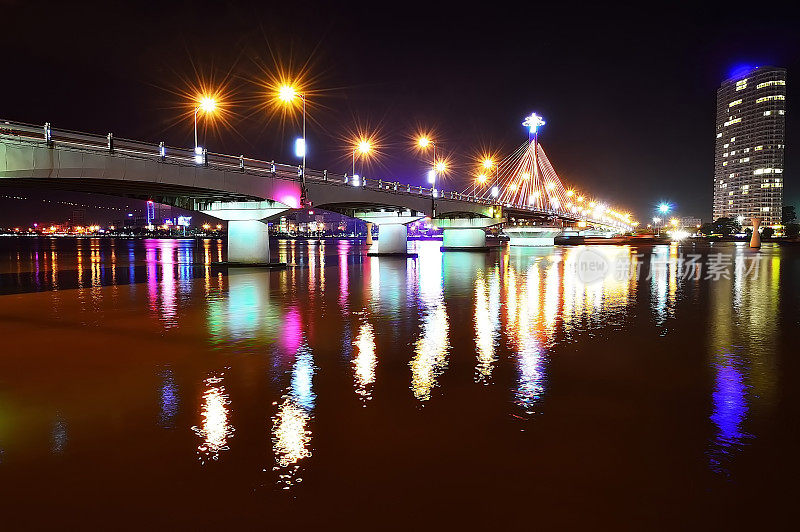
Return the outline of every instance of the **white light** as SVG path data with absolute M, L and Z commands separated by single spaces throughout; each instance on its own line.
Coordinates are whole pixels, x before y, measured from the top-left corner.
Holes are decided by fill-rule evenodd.
M 496 198 L 499 196 L 499 188 L 496 186 L 494 186 L 491 190 L 491 195 Z
M 539 116 L 535 113 L 533 113 L 524 119 L 522 125 L 528 127 L 531 133 L 536 133 L 537 129 L 541 126 L 545 125 L 545 122 L 542 117 Z
M 427 179 L 429 184 L 434 184 L 435 182 L 436 174 L 435 170 L 429 170 L 427 174 Z
M 304 157 L 306 154 L 306 146 L 304 138 L 298 138 L 295 142 L 295 155 L 298 157 Z
M 354 174 L 352 177 L 352 186 L 357 187 L 361 186 L 360 185 L 360 177 L 358 174 Z
M 203 162 L 203 148 L 199 146 L 194 147 L 194 152 L 195 154 L 194 159 L 197 164 L 202 164 Z

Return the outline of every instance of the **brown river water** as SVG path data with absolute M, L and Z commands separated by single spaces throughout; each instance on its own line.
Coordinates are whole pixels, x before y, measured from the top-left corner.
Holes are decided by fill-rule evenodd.
M 0 506 L 2 529 L 365 529 L 761 528 L 790 524 L 799 488 L 800 247 L 766 244 L 757 252 L 740 244 L 509 248 L 484 253 L 440 252 L 438 242 L 413 242 L 418 258 L 369 257 L 360 241 L 273 241 L 273 254 L 290 266 L 281 270 L 224 267 L 224 241 L 6 238 L 0 240 Z

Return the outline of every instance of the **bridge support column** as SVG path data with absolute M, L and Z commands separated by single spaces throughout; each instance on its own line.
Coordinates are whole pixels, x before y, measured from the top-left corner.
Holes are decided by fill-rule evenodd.
M 546 246 L 554 246 L 555 237 L 562 233 L 562 229 L 557 227 L 531 226 L 512 226 L 504 228 L 504 232 L 509 235 L 509 246 L 525 246 L 529 247 Z
M 270 263 L 270 257 L 268 225 L 261 221 L 278 214 L 288 209 L 285 205 L 272 201 L 267 200 L 258 202 L 215 202 L 203 205 L 198 209 L 205 214 L 228 221 L 227 248 L 227 265 L 241 265 L 286 266 L 279 263 Z
M 400 255 L 404 256 L 409 255 L 407 248 L 407 226 L 404 224 L 380 224 L 379 228 L 377 253 L 369 253 L 372 255 Z
M 238 264 L 268 264 L 270 260 L 268 225 L 258 220 L 230 220 L 228 226 L 227 245 L 228 249 L 227 258 L 229 263 Z
M 371 222 L 366 222 L 366 239 L 365 244 L 369 246 L 373 245 L 373 240 L 372 233 L 373 223 Z
M 445 228 L 443 232 L 443 242 L 441 248 L 442 251 L 488 251 L 489 249 L 486 245 L 486 234 L 483 228 L 465 228 Z

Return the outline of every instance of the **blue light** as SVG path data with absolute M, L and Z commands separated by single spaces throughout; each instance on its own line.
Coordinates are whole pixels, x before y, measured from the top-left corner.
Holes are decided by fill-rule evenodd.
M 731 68 L 729 72 L 729 77 L 730 79 L 743 77 L 756 68 L 758 68 L 758 66 L 747 64 L 738 64 Z
M 665 214 L 669 212 L 671 208 L 671 206 L 670 205 L 666 203 L 663 203 L 659 205 L 658 209 L 660 212 Z
M 295 142 L 295 155 L 298 157 L 304 157 L 306 153 L 306 146 L 304 138 L 298 138 Z

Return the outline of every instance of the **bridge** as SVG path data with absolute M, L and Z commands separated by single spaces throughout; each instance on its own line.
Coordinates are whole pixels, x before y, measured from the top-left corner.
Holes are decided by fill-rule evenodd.
M 595 228 L 611 232 L 630 231 L 630 221 L 595 210 L 576 209 L 558 178 L 538 173 L 546 156 L 538 143 L 529 143 L 510 158 L 515 168 L 521 164 L 535 169 L 531 183 L 521 183 L 520 193 L 505 173 L 498 172 L 491 188 L 472 187 L 462 192 L 440 190 L 391 181 L 368 179 L 306 168 L 255 159 L 193 150 L 118 138 L 111 134 L 102 136 L 2 120 L 0 124 L 0 186 L 44 187 L 73 191 L 105 194 L 153 201 L 207 214 L 228 222 L 228 260 L 235 263 L 269 263 L 269 242 L 266 221 L 288 210 L 309 207 L 340 213 L 379 226 L 377 254 L 407 254 L 407 224 L 429 216 L 434 225 L 444 230 L 443 249 L 486 249 L 485 229 L 502 224 L 513 245 L 553 244 L 553 237 L 566 229 Z M 544 199 L 560 197 L 560 202 Z

